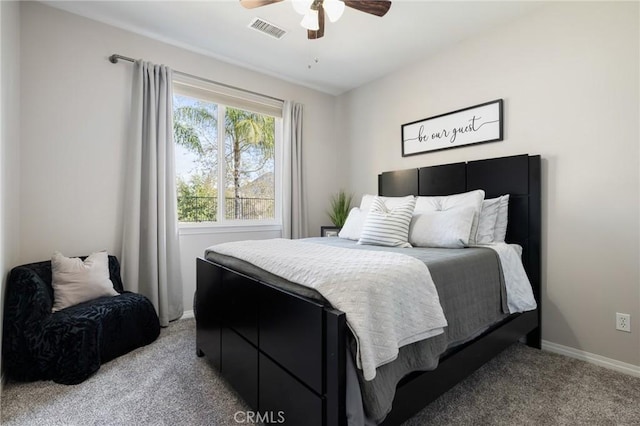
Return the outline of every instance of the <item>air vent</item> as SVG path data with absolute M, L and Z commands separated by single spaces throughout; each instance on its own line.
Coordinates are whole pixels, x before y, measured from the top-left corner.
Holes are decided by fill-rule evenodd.
M 282 38 L 287 32 L 283 29 L 276 26 L 268 22 L 256 17 L 252 21 L 249 25 L 249 27 L 272 37 L 278 39 Z

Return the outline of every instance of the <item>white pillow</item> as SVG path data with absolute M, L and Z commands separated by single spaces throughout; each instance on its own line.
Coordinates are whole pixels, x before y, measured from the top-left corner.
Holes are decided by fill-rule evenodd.
M 363 212 L 359 207 L 355 207 L 351 209 L 345 222 L 338 235 L 341 238 L 352 240 L 359 240 L 366 215 L 366 212 Z
M 418 196 L 416 200 L 415 213 L 420 213 L 447 210 L 454 208 L 469 207 L 473 207 L 475 211 L 480 212 L 483 199 L 485 194 L 483 190 L 475 190 L 473 191 L 445 196 Z
M 477 234 L 478 223 L 483 200 L 485 195 L 484 190 L 475 190 L 468 192 L 446 196 L 421 196 L 417 197 L 416 202 L 415 213 L 426 213 L 436 211 L 442 211 L 457 208 L 472 207 L 475 213 L 470 233 L 469 239 Z
M 358 244 L 365 244 L 400 247 L 411 247 L 408 240 L 409 227 L 415 205 L 415 198 L 411 196 L 406 198 L 405 202 L 390 209 L 380 197 L 375 197 L 372 202 L 366 217 Z
M 120 294 L 113 288 L 113 284 L 110 279 L 108 263 L 108 256 L 106 250 L 90 254 L 84 261 L 78 258 L 67 258 L 59 252 L 54 253 L 51 260 L 52 266 L 52 284 L 54 296 L 53 312 L 87 301 L 104 296 L 116 296 Z
M 509 194 L 499 197 L 499 207 L 495 226 L 494 237 L 494 242 L 499 242 L 497 243 L 505 242 L 508 220 L 508 214 Z
M 415 197 L 411 195 L 399 197 L 390 197 L 373 195 L 369 194 L 365 194 L 362 198 L 360 206 L 360 210 L 366 213 L 370 208 L 373 201 L 376 197 L 381 199 L 384 203 L 388 209 L 392 209 L 404 203 L 410 199 L 414 199 Z
M 415 214 L 411 221 L 409 235 L 409 241 L 413 246 L 424 247 L 463 248 L 469 244 L 469 238 L 475 212 L 471 206 L 440 211 L 435 211 Z
M 500 201 L 499 197 L 491 199 L 485 200 L 482 203 L 482 207 L 478 222 L 478 226 L 476 234 L 471 236 L 470 241 L 470 245 L 479 244 L 490 244 L 494 242 L 494 237 L 495 227 L 497 219 Z

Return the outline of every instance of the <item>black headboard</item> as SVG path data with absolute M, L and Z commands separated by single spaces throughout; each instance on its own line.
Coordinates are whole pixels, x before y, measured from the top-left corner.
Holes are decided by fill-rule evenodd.
M 541 229 L 541 159 L 539 155 L 533 156 L 525 154 L 514 156 L 449 164 L 381 173 L 378 177 L 378 194 L 384 196 L 394 196 L 417 195 L 426 196 L 449 195 L 479 189 L 485 190 L 485 198 L 491 198 L 510 193 L 507 233 L 506 242 L 520 244 L 523 248 L 523 263 L 533 288 L 536 299 L 540 303 L 540 251 Z

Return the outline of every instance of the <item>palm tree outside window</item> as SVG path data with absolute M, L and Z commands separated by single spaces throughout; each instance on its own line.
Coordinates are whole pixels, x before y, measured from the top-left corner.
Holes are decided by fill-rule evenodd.
M 178 85 L 174 90 L 173 106 L 174 112 L 174 139 L 176 146 L 176 180 L 178 199 L 178 216 L 180 222 L 204 222 L 227 223 L 233 221 L 266 223 L 280 223 L 277 211 L 277 188 L 276 147 L 280 142 L 281 119 L 275 116 L 213 101 L 206 91 L 201 95 L 196 91 L 181 91 Z

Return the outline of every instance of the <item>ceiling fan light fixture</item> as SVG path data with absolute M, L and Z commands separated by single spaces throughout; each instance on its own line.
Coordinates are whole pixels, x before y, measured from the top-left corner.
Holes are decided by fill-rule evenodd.
M 305 13 L 300 25 L 308 30 L 315 31 L 319 30 L 318 14 L 318 10 L 308 9 Z
M 292 0 L 292 4 L 294 9 L 297 13 L 301 15 L 305 15 L 306 14 L 308 10 L 310 10 L 313 0 Z
M 326 12 L 329 19 L 333 23 L 340 19 L 344 11 L 345 7 L 345 3 L 340 0 L 325 0 L 323 3 L 324 9 Z
M 312 40 L 320 39 L 324 36 L 325 24 L 325 11 L 330 22 L 335 22 L 340 19 L 346 6 L 356 10 L 379 17 L 385 16 L 392 4 L 392 0 L 290 0 L 295 11 L 303 16 L 300 23 L 303 28 L 307 29 L 307 39 Z M 245 8 L 250 9 L 282 2 L 285 0 L 239 0 L 241 5 Z

